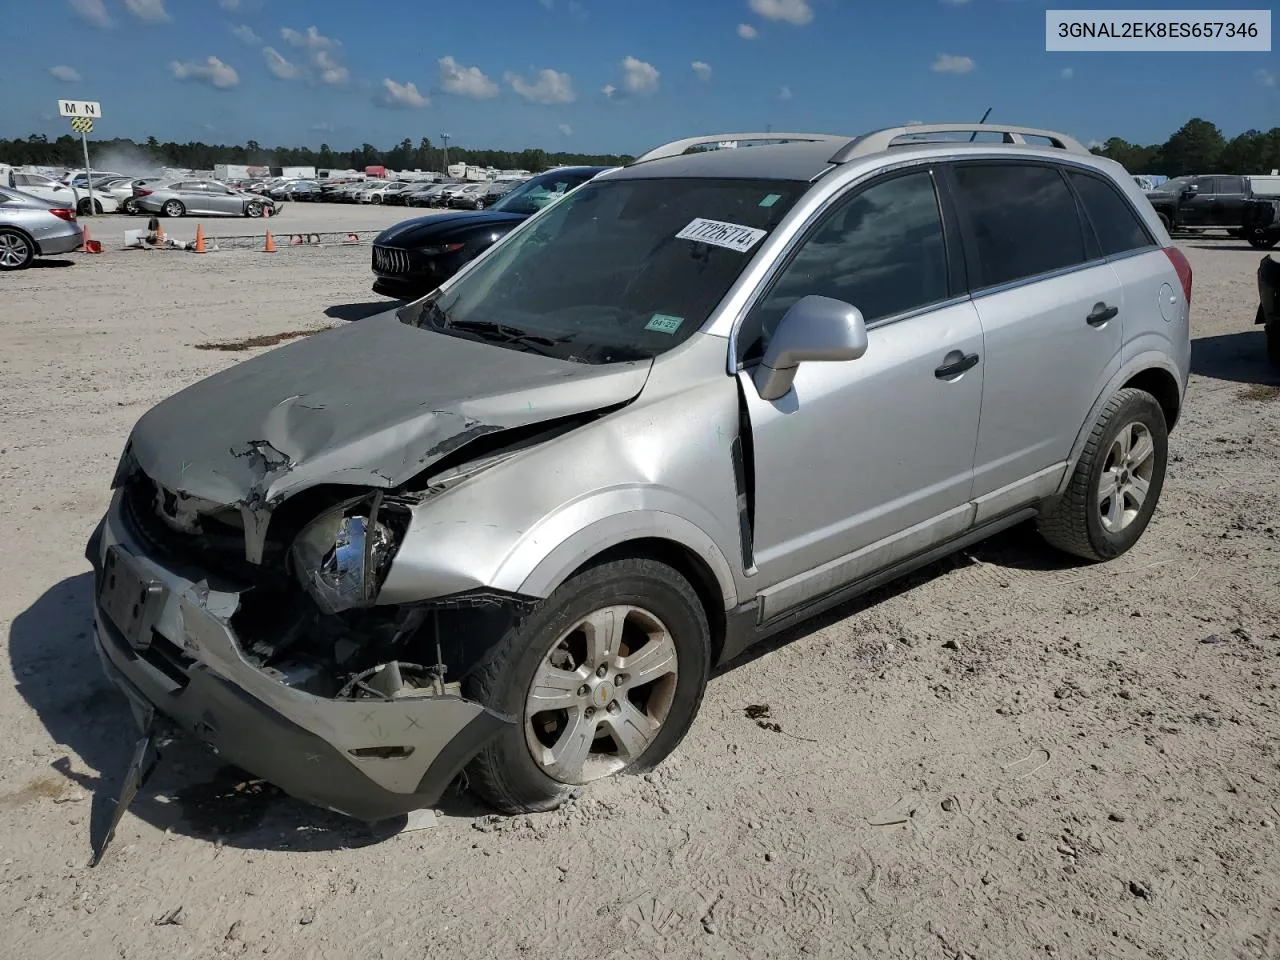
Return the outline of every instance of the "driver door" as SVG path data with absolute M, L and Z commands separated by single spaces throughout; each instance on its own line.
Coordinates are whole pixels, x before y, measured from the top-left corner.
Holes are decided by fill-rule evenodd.
M 881 178 L 840 199 L 804 239 L 771 286 L 743 322 L 738 338 L 745 368 L 738 374 L 750 421 L 754 479 L 753 549 L 763 621 L 965 531 L 968 520 L 982 394 L 983 340 L 978 313 L 963 291 L 955 252 L 944 239 L 944 219 L 931 169 L 916 168 Z M 776 402 L 761 399 L 751 372 L 789 306 L 810 293 L 850 302 L 864 314 L 869 348 L 857 361 L 800 363 L 792 389 Z

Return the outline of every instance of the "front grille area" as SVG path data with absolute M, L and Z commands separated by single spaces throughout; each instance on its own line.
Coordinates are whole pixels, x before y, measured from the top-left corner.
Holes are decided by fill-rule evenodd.
M 373 259 L 373 269 L 377 272 L 383 274 L 407 274 L 410 270 L 410 259 L 409 252 L 405 250 L 391 247 L 374 246 L 372 255 Z
M 245 560 L 244 532 L 210 517 L 201 517 L 202 534 L 190 534 L 173 528 L 158 515 L 156 506 L 159 487 L 142 472 L 135 472 L 124 485 L 122 500 L 122 518 L 130 533 L 147 547 L 147 553 L 199 569 L 240 578 L 256 568 Z

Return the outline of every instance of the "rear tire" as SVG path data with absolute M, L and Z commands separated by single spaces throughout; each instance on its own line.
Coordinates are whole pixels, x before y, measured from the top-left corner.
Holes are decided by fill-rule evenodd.
M 1163 213 L 1157 213 L 1158 219 L 1166 231 L 1168 233 L 1172 234 L 1172 224 L 1169 218 Z
M 11 271 L 25 269 L 30 266 L 35 257 L 35 243 L 24 233 L 16 229 L 8 228 L 0 228 L 0 271 Z
M 1154 512 L 1162 489 L 1167 463 L 1167 426 L 1162 408 L 1153 396 L 1139 389 L 1127 388 L 1118 392 L 1105 406 L 1090 435 L 1063 497 L 1039 519 L 1037 525 L 1041 536 L 1055 548 L 1089 561 L 1106 561 L 1123 555 L 1139 540 Z
M 122 211 L 125 215 L 136 216 L 140 214 L 140 210 L 135 199 L 131 198 L 126 200 L 122 206 Z
M 1265 330 L 1267 341 L 1267 353 L 1269 362 L 1272 366 L 1280 368 L 1280 323 L 1266 325 Z
M 1280 234 L 1273 234 L 1269 235 L 1263 231 L 1256 231 L 1248 237 L 1248 242 L 1250 246 L 1256 249 L 1266 250 L 1274 248 L 1280 241 Z
M 675 749 L 686 734 L 700 706 L 710 669 L 710 633 L 705 612 L 690 583 L 674 569 L 649 559 L 624 559 L 594 566 L 570 579 L 496 644 L 464 684 L 466 696 L 498 712 L 520 718 L 474 758 L 466 769 L 470 787 L 497 810 L 510 815 L 556 809 L 571 795 L 574 785 L 613 775 L 642 773 L 659 763 Z M 580 629 L 592 617 L 614 629 L 583 633 Z M 548 673 L 569 678 L 570 686 L 561 691 L 547 678 Z M 529 703 L 536 698 L 554 704 L 539 711 Z M 627 676 L 628 668 L 656 680 Z M 653 657 L 645 659 L 651 644 L 659 644 Z M 607 672 L 603 679 L 595 671 L 599 665 Z M 631 655 L 619 659 L 623 646 Z M 549 693 L 533 698 L 535 689 Z

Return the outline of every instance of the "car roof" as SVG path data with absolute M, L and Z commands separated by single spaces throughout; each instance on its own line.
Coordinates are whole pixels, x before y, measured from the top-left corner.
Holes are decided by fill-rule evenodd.
M 611 174 L 609 178 L 657 178 L 718 177 L 737 179 L 774 179 L 809 182 L 829 168 L 834 149 L 829 141 L 764 144 L 733 149 L 711 149 L 648 161 L 624 168 Z

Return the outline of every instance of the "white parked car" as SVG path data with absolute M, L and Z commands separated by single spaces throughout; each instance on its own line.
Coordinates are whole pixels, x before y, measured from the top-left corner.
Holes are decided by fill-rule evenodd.
M 6 178 L 6 185 L 46 201 L 55 206 L 72 209 L 80 216 L 90 213 L 88 193 L 81 194 L 72 187 L 44 175 L 18 172 L 10 170 Z M 94 202 L 95 212 L 115 212 L 118 208 L 118 203 L 114 198 L 100 194 L 95 190 Z

